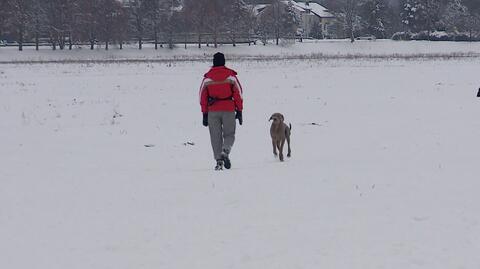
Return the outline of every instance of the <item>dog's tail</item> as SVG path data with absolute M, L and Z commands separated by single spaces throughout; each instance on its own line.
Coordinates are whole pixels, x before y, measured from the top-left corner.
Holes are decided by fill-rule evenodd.
M 292 126 L 290 122 L 289 124 L 289 126 L 290 132 L 292 130 Z

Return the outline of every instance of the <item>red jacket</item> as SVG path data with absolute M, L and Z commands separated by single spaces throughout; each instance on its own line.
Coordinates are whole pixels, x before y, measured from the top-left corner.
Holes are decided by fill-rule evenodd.
M 224 66 L 220 66 L 216 67 L 212 67 L 209 72 L 206 73 L 202 82 L 199 93 L 201 109 L 204 114 L 210 111 L 236 111 L 234 110 L 242 111 L 243 109 L 242 88 L 239 81 L 236 76 L 236 72 Z

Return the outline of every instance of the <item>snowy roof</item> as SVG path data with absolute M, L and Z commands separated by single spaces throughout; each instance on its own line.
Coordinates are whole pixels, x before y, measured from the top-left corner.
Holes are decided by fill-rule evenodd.
M 254 16 L 255 15 L 257 15 L 261 13 L 265 8 L 269 6 L 269 4 L 259 4 L 257 5 L 253 5 Z
M 297 11 L 304 12 L 308 10 L 312 13 L 322 18 L 334 18 L 335 16 L 331 13 L 328 10 L 328 9 L 321 5 L 315 2 L 309 2 L 308 4 L 305 2 L 301 2 L 291 1 L 293 8 L 297 10 Z M 252 5 L 255 16 L 256 15 L 260 14 L 267 7 L 271 5 L 272 4 L 259 4 L 255 5 Z M 288 0 L 283 0 L 282 2 L 287 5 L 288 5 L 290 1 Z
M 297 8 L 300 8 L 306 11 L 306 10 L 310 10 L 313 13 L 320 17 L 325 18 L 331 18 L 336 17 L 331 13 L 323 6 L 315 2 L 309 2 L 308 4 L 304 2 L 300 2 L 292 1 L 293 5 Z
M 181 12 L 183 9 L 183 5 L 179 5 L 179 6 L 172 7 L 171 9 L 172 11 Z
M 294 1 L 290 2 L 294 5 L 292 7 L 297 10 L 301 12 L 303 12 L 306 10 L 303 8 Z M 284 2 L 284 4 L 288 5 L 290 3 L 288 2 L 290 1 L 286 0 Z

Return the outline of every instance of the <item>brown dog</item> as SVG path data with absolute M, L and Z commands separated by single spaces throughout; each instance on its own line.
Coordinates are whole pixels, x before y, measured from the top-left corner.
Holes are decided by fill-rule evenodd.
M 270 132 L 272 140 L 273 152 L 274 155 L 277 156 L 277 150 L 278 148 L 280 161 L 284 161 L 283 150 L 284 145 L 287 140 L 288 150 L 287 157 L 291 157 L 290 139 L 291 131 L 291 123 L 288 127 L 284 122 L 284 116 L 280 113 L 275 113 L 270 117 L 269 121 L 272 121 Z

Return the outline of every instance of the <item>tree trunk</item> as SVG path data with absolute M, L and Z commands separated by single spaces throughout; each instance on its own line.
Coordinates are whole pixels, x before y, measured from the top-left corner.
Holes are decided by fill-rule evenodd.
M 18 43 L 19 43 L 18 48 L 19 46 L 19 51 L 23 51 L 23 31 L 22 27 L 19 27 L 19 33 L 18 31 L 19 36 Z
M 156 50 L 158 50 L 158 35 L 157 30 L 155 25 L 154 35 L 155 49 Z
M 36 17 L 35 22 L 35 48 L 37 52 L 39 49 L 39 23 L 40 25 L 38 15 L 39 14 L 35 13 L 35 19 Z
M 37 52 L 39 49 L 39 34 L 37 30 L 35 33 L 35 48 Z
M 217 48 L 218 46 L 217 42 L 218 34 L 218 26 L 216 21 L 215 20 L 214 33 L 214 48 Z
M 201 48 L 201 33 L 198 33 L 198 48 Z
M 136 29 L 138 33 L 138 46 L 139 50 L 142 50 L 143 46 L 143 29 L 142 18 L 138 13 L 136 16 Z
M 60 35 L 59 46 L 61 50 L 63 50 L 65 46 L 65 38 L 63 33 L 61 34 Z
M 469 39 L 471 43 L 473 40 L 473 25 L 475 25 L 475 21 L 473 17 L 471 17 L 471 20 L 469 24 Z
M 169 49 L 173 49 L 173 32 L 170 30 L 168 34 L 168 47 Z

